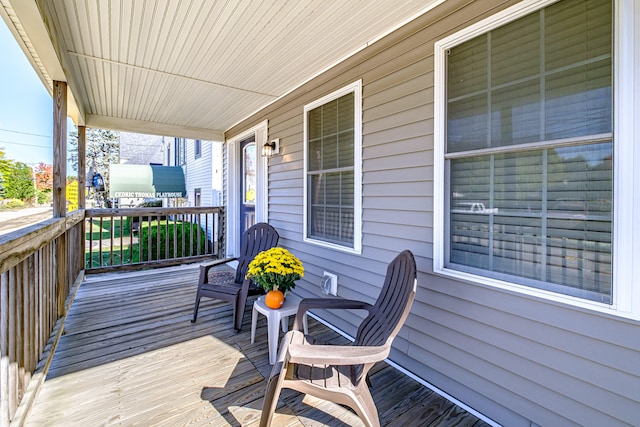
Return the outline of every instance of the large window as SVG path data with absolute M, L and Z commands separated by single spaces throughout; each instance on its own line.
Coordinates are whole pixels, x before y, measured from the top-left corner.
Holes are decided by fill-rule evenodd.
M 361 112 L 361 82 L 351 85 L 304 107 L 305 119 L 305 239 L 311 241 L 330 246 L 360 252 L 360 212 Z
M 611 0 L 563 0 L 486 32 L 472 36 L 443 50 L 442 70 L 445 84 L 443 142 L 443 217 L 442 268 L 607 304 L 613 304 L 613 162 L 614 156 L 613 113 L 613 9 Z

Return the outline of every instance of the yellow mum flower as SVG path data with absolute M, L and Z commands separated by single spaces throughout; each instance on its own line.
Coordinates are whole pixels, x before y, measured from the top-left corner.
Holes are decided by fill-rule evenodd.
M 294 282 L 304 276 L 304 267 L 299 259 L 284 248 L 276 247 L 259 253 L 248 266 L 247 278 L 249 278 L 267 291 L 277 289 L 285 292 L 296 287 Z

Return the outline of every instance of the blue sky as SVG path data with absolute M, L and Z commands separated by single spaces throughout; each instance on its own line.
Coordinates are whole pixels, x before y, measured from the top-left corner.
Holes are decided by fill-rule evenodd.
M 0 69 L 0 81 L 4 82 L 0 104 L 0 146 L 5 152 L 7 158 L 29 164 L 43 162 L 53 164 L 52 133 L 53 121 L 52 102 L 51 97 L 6 25 L 4 20 L 0 19 L 0 58 L 2 58 Z M 68 165 L 67 175 L 75 175 Z M 72 122 L 69 121 L 68 130 L 73 130 Z

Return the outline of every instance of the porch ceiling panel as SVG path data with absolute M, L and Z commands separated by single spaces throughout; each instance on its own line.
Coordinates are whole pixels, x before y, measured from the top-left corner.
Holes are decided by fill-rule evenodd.
M 111 123 L 114 128 L 132 121 L 149 124 L 149 133 L 158 133 L 161 128 L 181 127 L 220 133 L 401 25 L 418 16 L 444 0 L 362 0 L 358 1 L 340 0 L 228 0 L 224 1 L 204 0 L 104 0 L 96 1 L 74 0 L 6 0 L 10 2 L 31 1 L 37 2 L 58 53 L 66 67 L 67 80 L 87 115 L 87 122 Z

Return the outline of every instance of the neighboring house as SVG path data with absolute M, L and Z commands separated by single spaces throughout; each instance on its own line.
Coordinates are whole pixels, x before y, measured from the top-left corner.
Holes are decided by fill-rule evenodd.
M 233 203 L 241 141 L 253 134 L 258 145 L 278 139 L 281 152 L 269 158 L 263 200 L 267 219 L 281 234 L 280 244 L 296 252 L 305 265 L 305 275 L 295 290 L 304 296 L 321 296 L 319 284 L 324 270 L 338 275 L 338 297 L 375 301 L 387 262 L 406 247 L 415 253 L 419 269 L 419 287 L 412 311 L 389 359 L 499 423 L 507 426 L 560 425 L 637 425 L 640 415 L 640 283 L 632 271 L 640 253 L 630 213 L 638 205 L 640 174 L 630 159 L 638 159 L 637 127 L 631 111 L 640 86 L 640 73 L 634 63 L 640 50 L 640 7 L 637 1 L 573 0 L 492 2 L 452 0 L 443 3 L 318 76 L 227 131 L 227 203 L 231 225 L 238 214 Z M 320 314 L 324 319 L 353 336 L 360 315 Z M 481 211 L 458 206 L 484 206 Z
M 223 143 L 216 141 L 209 141 L 172 137 L 164 137 L 165 143 L 165 150 L 160 161 L 169 166 L 182 166 L 185 174 L 187 196 L 184 202 L 188 206 L 222 206 L 222 149 Z
M 223 146 L 222 142 L 198 140 L 174 137 L 165 137 L 164 164 L 170 166 L 182 166 L 185 176 L 186 198 L 168 200 L 171 206 L 181 205 L 193 207 L 204 206 L 223 206 L 222 189 L 223 162 L 222 164 Z M 215 227 L 210 221 L 207 226 L 209 240 L 213 239 Z

